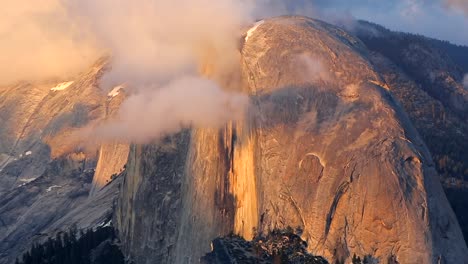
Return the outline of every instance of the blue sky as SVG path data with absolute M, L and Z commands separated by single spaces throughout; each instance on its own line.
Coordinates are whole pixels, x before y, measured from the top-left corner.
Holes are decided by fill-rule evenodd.
M 457 44 L 461 44 L 468 45 L 468 0 L 313 0 L 315 6 L 323 13 L 330 15 L 341 15 L 345 14 L 356 18 L 366 20 L 380 24 L 390 29 L 395 30 L 422 34 L 427 36 L 451 41 Z

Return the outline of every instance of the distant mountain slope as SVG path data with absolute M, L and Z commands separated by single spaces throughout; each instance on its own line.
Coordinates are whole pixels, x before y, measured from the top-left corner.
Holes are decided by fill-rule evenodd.
M 406 36 L 413 39 L 417 39 L 421 41 L 426 42 L 446 53 L 455 64 L 457 64 L 464 73 L 468 73 L 468 46 L 459 45 L 451 43 L 447 41 L 426 37 L 426 36 L 409 33 L 398 32 L 392 31 L 380 25 L 368 21 L 358 20 L 358 26 L 352 30 L 355 33 L 359 36 L 364 39 L 368 39 L 370 33 L 372 37 L 372 35 L 377 38 L 382 37 L 385 35 L 390 36 L 390 35 L 394 36 L 397 35 Z M 368 35 L 367 37 L 364 36 Z
M 466 46 L 462 46 L 453 44 L 447 41 L 443 41 L 434 39 L 429 39 L 429 41 L 433 43 L 433 45 L 446 52 L 452 60 L 454 62 L 462 69 L 464 73 L 468 73 L 468 47 Z

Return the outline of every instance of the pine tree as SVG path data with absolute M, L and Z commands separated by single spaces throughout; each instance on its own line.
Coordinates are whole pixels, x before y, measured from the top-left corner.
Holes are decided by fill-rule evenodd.
M 361 258 L 357 256 L 356 255 L 355 253 L 352 258 L 352 264 L 362 264 Z

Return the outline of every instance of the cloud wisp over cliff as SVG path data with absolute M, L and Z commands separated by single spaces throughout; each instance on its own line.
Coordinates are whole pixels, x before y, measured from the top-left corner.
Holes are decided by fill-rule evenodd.
M 188 126 L 219 126 L 230 120 L 239 119 L 249 100 L 245 95 L 223 89 L 221 83 L 226 75 L 235 75 L 238 66 L 239 56 L 237 45 L 241 27 L 250 23 L 250 7 L 228 0 L 216 1 L 204 0 L 148 1 L 150 0 L 120 1 L 120 5 L 115 5 L 113 0 L 96 1 L 75 1 L 71 9 L 87 18 L 100 43 L 108 49 L 111 56 L 111 68 L 102 79 L 102 87 L 109 88 L 124 83 L 129 91 L 129 97 L 123 104 L 117 118 L 97 127 L 94 134 L 105 139 L 113 139 L 137 142 L 146 142 L 177 131 Z
M 296 14 L 313 16 L 330 21 L 347 19 L 351 23 L 355 17 L 379 22 L 394 29 L 428 34 L 427 29 L 438 31 L 431 35 L 468 44 L 468 33 L 456 33 L 444 29 L 448 25 L 468 23 L 463 13 L 467 11 L 466 2 L 459 0 L 401 0 L 378 4 L 357 0 L 346 1 L 298 0 L 293 1 L 275 0 L 175 0 L 171 1 L 161 0 L 45 0 L 37 3 L 26 0 L 6 0 L 0 13 L 0 69 L 0 85 L 10 84 L 22 80 L 30 81 L 59 80 L 76 74 L 90 66 L 95 60 L 104 55 L 110 55 L 110 67 L 101 80 L 102 89 L 109 89 L 124 84 L 130 97 L 124 102 L 116 119 L 96 128 L 93 134 L 103 138 L 140 142 L 146 142 L 189 126 L 219 126 L 230 120 L 240 119 L 249 99 L 235 91 L 239 59 L 238 42 L 242 30 L 260 18 L 288 14 Z M 448 22 L 441 22 L 440 13 L 448 17 Z M 227 92 L 226 87 L 234 88 Z M 446 14 L 458 14 L 453 17 Z

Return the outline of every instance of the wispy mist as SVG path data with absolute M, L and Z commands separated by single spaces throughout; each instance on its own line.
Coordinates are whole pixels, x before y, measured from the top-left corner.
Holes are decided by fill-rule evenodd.
M 0 15 L 0 86 L 21 80 L 32 81 L 65 77 L 75 74 L 92 63 L 99 55 L 101 51 L 92 33 L 87 30 L 86 22 L 81 19 L 70 14 L 60 0 L 43 0 L 39 1 L 19 0 L 5 0 L 1 2 Z
M 240 94 L 223 91 L 215 82 L 195 77 L 183 77 L 174 80 L 163 87 L 155 87 L 143 93 L 136 94 L 124 102 L 121 108 L 121 114 L 114 120 L 94 130 L 95 135 L 102 138 L 143 143 L 180 130 L 189 126 L 202 127 L 217 127 L 228 120 L 239 119 L 243 116 L 243 112 L 248 103 L 248 98 Z
M 252 23 L 253 4 L 226 0 L 215 1 L 207 0 L 186 0 L 164 1 L 141 0 L 125 1 L 103 0 L 77 0 L 69 2 L 69 6 L 78 16 L 85 17 L 93 29 L 99 42 L 109 50 L 111 57 L 111 70 L 103 77 L 102 87 L 110 87 L 124 82 L 131 95 L 123 104 L 116 119 L 100 125 L 93 134 L 102 139 L 116 139 L 143 143 L 190 126 L 217 127 L 230 120 L 239 119 L 247 103 L 248 97 L 239 93 L 240 87 L 235 87 L 229 92 L 224 89 L 221 84 L 231 87 L 237 85 L 235 78 L 229 78 L 230 83 L 225 83 L 225 76 L 236 76 L 239 60 L 238 39 L 241 34 L 241 28 Z
M 468 15 L 468 1 L 464 0 L 445 0 L 446 5 L 455 10 L 457 10 L 461 11 L 465 13 L 465 15 Z
M 5 0 L 0 11 L 0 86 L 21 80 L 34 81 L 59 78 L 66 78 L 86 69 L 90 64 L 103 55 L 110 55 L 110 70 L 102 77 L 101 85 L 104 90 L 125 83 L 129 97 L 122 106 L 116 119 L 97 127 L 95 134 L 102 138 L 117 139 L 140 142 L 146 142 L 188 126 L 219 126 L 230 120 L 240 119 L 248 100 L 246 95 L 239 94 L 240 88 L 235 77 L 239 66 L 238 42 L 243 30 L 259 18 L 288 14 L 296 14 L 313 16 L 328 20 L 353 21 L 354 17 L 363 18 L 393 26 L 418 25 L 422 28 L 444 28 L 434 26 L 433 12 L 458 12 L 466 9 L 466 1 L 448 0 L 444 3 L 433 0 L 402 0 L 377 4 L 368 1 L 314 0 L 171 0 L 46 0 L 34 2 L 23 0 Z M 323 80 L 328 76 L 320 76 L 323 72 L 321 63 L 310 59 L 300 58 L 301 62 L 306 64 L 309 74 Z M 458 39 L 468 36 L 458 33 Z M 418 31 L 417 27 L 408 30 Z M 446 30 L 447 37 L 452 34 Z
M 67 77 L 87 68 L 95 60 L 104 55 L 110 55 L 110 67 L 101 80 L 101 88 L 108 89 L 124 83 L 129 97 L 123 104 L 116 118 L 98 126 L 90 135 L 97 135 L 101 140 L 116 139 L 140 142 L 146 142 L 189 126 L 219 126 L 230 120 L 238 119 L 248 101 L 247 96 L 239 93 L 240 88 L 236 76 L 239 66 L 238 42 L 243 30 L 260 17 L 276 15 L 295 12 L 296 6 L 285 5 L 283 1 L 269 0 L 169 0 L 47 0 L 34 3 L 24 0 L 7 0 L 0 14 L 0 57 L 5 58 L 7 63 L 0 63 L 0 84 L 6 84 L 21 80 L 32 81 Z
M 237 62 L 237 38 L 240 28 L 251 21 L 250 12 L 250 5 L 239 3 L 229 0 L 212 1 L 208 0 L 175 0 L 171 1 L 157 0 L 116 0 L 68 0 L 68 9 L 73 11 L 75 15 L 85 18 L 91 26 L 98 41 L 109 50 L 112 55 L 112 69 L 105 77 L 106 81 L 118 83 L 126 82 L 134 86 L 143 86 L 166 82 L 185 74 L 196 74 L 204 67 L 210 67 L 220 72 L 226 71 Z
M 463 81 L 463 85 L 466 90 L 468 90 L 468 74 L 465 74 Z
M 329 71 L 329 67 L 326 65 L 318 58 L 309 54 L 300 54 L 293 59 L 295 59 L 294 63 L 298 65 L 299 73 L 303 81 L 307 83 L 326 82 L 332 79 Z

